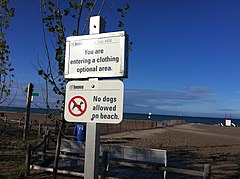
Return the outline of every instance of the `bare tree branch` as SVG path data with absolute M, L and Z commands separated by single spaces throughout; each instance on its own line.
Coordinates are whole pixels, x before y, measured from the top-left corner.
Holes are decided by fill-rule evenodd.
M 99 10 L 97 14 L 98 15 L 100 15 L 104 5 L 106 1 L 107 0 L 103 0 Z

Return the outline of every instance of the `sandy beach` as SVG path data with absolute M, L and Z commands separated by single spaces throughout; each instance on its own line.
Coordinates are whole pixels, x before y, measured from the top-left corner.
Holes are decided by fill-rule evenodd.
M 199 124 L 182 124 L 169 127 L 158 127 L 153 129 L 139 130 L 135 130 L 124 132 L 101 135 L 101 143 L 121 145 L 142 148 L 163 149 L 167 150 L 167 158 L 168 166 L 171 167 L 182 168 L 203 171 L 203 164 L 211 164 L 212 170 L 213 178 L 240 178 L 240 127 L 226 127 L 209 125 Z M 31 120 L 38 122 L 46 122 L 46 116 L 35 114 L 31 116 Z M 6 116 L 12 119 L 20 119 L 25 115 L 22 113 L 7 113 Z M 138 126 L 149 126 L 142 121 L 137 121 Z M 55 123 L 48 119 L 46 123 L 53 124 Z M 125 120 L 125 125 L 129 127 L 127 124 L 128 120 Z M 8 166 L 6 161 L 4 165 Z M 3 140 L 2 143 L 6 143 Z
M 184 124 L 171 127 L 146 130 L 142 130 L 119 133 L 102 136 L 101 141 L 107 143 L 143 148 L 166 149 L 168 154 L 168 166 L 193 169 L 203 171 L 203 164 L 211 164 L 212 168 L 213 178 L 240 178 L 240 128 L 226 127 L 197 124 Z

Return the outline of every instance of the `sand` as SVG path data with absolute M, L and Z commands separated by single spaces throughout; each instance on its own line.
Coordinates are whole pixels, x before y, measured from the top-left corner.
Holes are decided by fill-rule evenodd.
M 171 167 L 192 169 L 202 171 L 204 164 L 211 164 L 212 168 L 213 178 L 240 178 L 240 127 L 226 127 L 209 125 L 199 124 L 184 124 L 171 127 L 132 131 L 103 135 L 101 137 L 101 142 L 112 144 L 144 148 L 163 149 L 167 150 L 168 166 Z M 31 118 L 32 121 L 46 122 L 46 118 L 42 115 L 32 115 Z M 25 115 L 24 114 L 8 113 L 7 116 L 13 119 L 18 119 Z M 48 119 L 49 125 L 54 123 Z
M 168 166 L 199 170 L 203 170 L 203 165 L 208 163 L 212 165 L 213 178 L 240 178 L 240 127 L 225 127 L 208 125 L 198 124 L 185 124 L 172 127 L 162 128 L 147 130 L 142 130 L 106 135 L 102 136 L 101 141 L 107 143 L 144 148 L 166 149 L 168 154 Z

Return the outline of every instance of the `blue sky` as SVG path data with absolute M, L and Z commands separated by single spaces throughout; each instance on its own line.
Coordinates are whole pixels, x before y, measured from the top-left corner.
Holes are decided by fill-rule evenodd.
M 224 117 L 226 113 L 231 113 L 232 117 L 240 118 L 240 85 L 239 81 L 240 75 L 240 11 L 240 0 L 234 0 L 150 0 L 148 1 L 129 1 L 130 9 L 127 15 L 124 28 L 128 33 L 133 44 L 133 50 L 129 57 L 129 78 L 125 80 L 125 95 L 124 112 L 130 112 L 177 115 L 200 116 Z M 7 39 L 10 47 L 12 62 L 15 68 L 16 81 L 18 81 L 19 90 L 25 88 L 28 82 L 34 82 L 37 91 L 41 91 L 41 87 L 43 82 L 32 66 L 37 63 L 37 58 L 44 62 L 43 42 L 40 19 L 39 5 L 39 1 L 21 0 L 23 1 L 12 0 L 11 3 L 16 9 L 16 13 L 8 33 Z M 117 31 L 117 16 L 114 13 L 107 18 L 107 31 Z M 19 91 L 16 101 L 12 105 L 21 106 L 25 106 L 24 95 Z M 40 92 L 40 97 L 34 99 L 36 103 L 43 104 L 42 97 L 43 96 Z

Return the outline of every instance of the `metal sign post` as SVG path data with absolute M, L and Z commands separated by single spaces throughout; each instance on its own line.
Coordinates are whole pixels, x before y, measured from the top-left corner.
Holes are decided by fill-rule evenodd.
M 93 122 L 89 122 L 87 123 L 86 134 L 86 142 L 85 155 L 84 174 L 84 178 L 87 179 L 96 179 L 98 178 L 99 164 L 99 155 L 100 135 L 100 127 L 98 123 Z M 90 25 L 89 30 L 90 28 L 90 34 L 97 33 L 95 34 L 100 33 L 103 26 L 105 27 L 105 23 L 102 21 L 101 23 L 101 17 L 99 16 L 95 16 L 90 18 Z M 97 79 L 92 79 L 95 80 L 99 80 Z
M 95 123 L 87 123 L 86 143 L 85 153 L 85 157 L 84 174 L 84 178 L 87 179 L 94 179 L 98 178 L 99 164 L 99 153 L 100 135 L 100 128 L 99 124 Z

